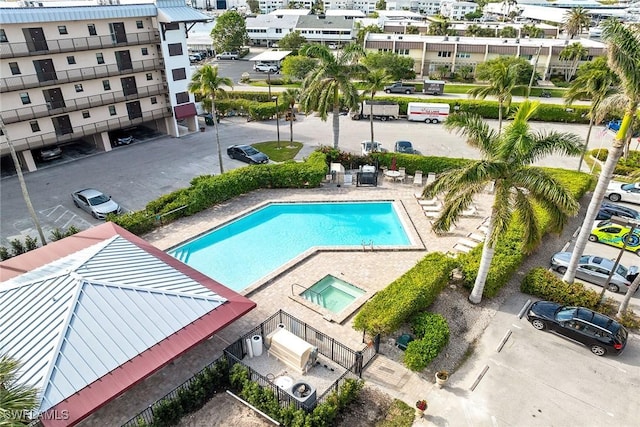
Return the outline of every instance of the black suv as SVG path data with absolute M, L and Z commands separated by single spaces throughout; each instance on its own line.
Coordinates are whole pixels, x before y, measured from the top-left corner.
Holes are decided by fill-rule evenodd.
M 612 216 L 616 216 L 634 219 L 640 219 L 640 212 L 634 209 L 628 207 L 606 202 L 603 202 L 599 210 L 596 220 L 606 220 L 611 219 Z
M 539 330 L 548 329 L 573 340 L 588 346 L 594 355 L 603 356 L 609 352 L 618 354 L 622 352 L 626 344 L 628 333 L 626 329 L 616 321 L 604 315 L 583 307 L 573 307 L 565 306 L 549 301 L 539 301 L 532 304 L 528 310 L 527 317 L 533 327 Z

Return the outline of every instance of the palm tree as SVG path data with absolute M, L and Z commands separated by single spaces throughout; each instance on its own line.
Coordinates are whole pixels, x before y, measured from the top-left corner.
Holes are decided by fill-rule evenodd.
M 364 83 L 364 90 L 363 95 L 366 94 L 370 96 L 371 105 L 373 103 L 375 94 L 391 82 L 391 78 L 385 70 L 381 69 L 376 69 L 365 74 L 362 83 Z M 374 135 L 373 116 L 372 111 L 369 115 L 370 123 L 371 138 L 372 144 L 374 140 L 375 142 Z M 372 105 L 370 109 L 374 109 Z
M 306 45 L 299 52 L 304 56 L 318 59 L 318 64 L 303 80 L 301 90 L 301 106 L 305 112 L 315 111 L 320 115 L 321 120 L 325 121 L 330 110 L 333 115 L 334 149 L 339 147 L 339 129 L 340 95 L 342 93 L 345 105 L 350 109 L 355 108 L 359 103 L 359 94 L 352 77 L 362 75 L 367 68 L 357 62 L 365 54 L 361 46 L 352 44 L 347 45 L 335 55 L 326 47 L 322 45 Z
M 290 141 L 293 145 L 293 123 L 295 119 L 294 108 L 295 104 L 298 100 L 300 96 L 300 92 L 299 89 L 289 88 L 280 95 L 284 104 L 289 106 L 289 110 L 288 117 L 290 128 Z
M 577 35 L 581 34 L 583 29 L 588 31 L 591 21 L 590 14 L 587 10 L 582 7 L 573 8 L 564 15 L 563 26 L 569 38 L 573 39 Z
M 560 52 L 559 59 L 565 61 L 571 61 L 571 65 L 569 69 L 565 68 L 565 79 L 568 83 L 575 74 L 577 70 L 579 61 L 588 54 L 588 50 L 580 43 L 576 42 L 571 44 L 566 47 Z
M 610 95 L 615 92 L 614 86 L 617 82 L 617 78 L 607 65 L 605 58 L 601 57 L 591 62 L 584 73 L 582 67 L 578 73 L 578 77 L 572 82 L 564 96 L 566 105 L 569 106 L 574 102 L 582 99 L 591 99 L 591 104 L 589 114 L 590 121 L 583 152 L 581 155 L 578 167 L 578 171 L 580 170 L 589 144 L 591 132 L 594 124 L 599 121 L 597 113 L 603 101 Z
M 640 286 L 640 275 L 638 275 L 631 284 L 626 294 L 625 295 L 617 313 L 617 317 L 622 317 L 626 311 L 631 298 L 633 296 Z
M 429 25 L 428 30 L 428 34 L 433 35 L 440 35 L 444 36 L 449 34 L 450 26 L 451 26 L 450 22 L 448 18 L 437 15 L 433 17 L 437 20 L 435 20 Z
M 38 390 L 30 386 L 17 383 L 17 375 L 20 365 L 17 360 L 3 353 L 0 357 L 0 425 L 10 427 L 24 427 L 28 422 L 28 412 L 36 408 L 37 404 Z M 23 414 L 24 419 L 15 419 L 18 413 Z
M 521 37 L 528 36 L 531 38 L 539 38 L 543 36 L 544 35 L 544 31 L 534 25 L 530 24 L 524 24 L 521 30 Z
M 573 251 L 572 256 L 563 280 L 569 283 L 573 283 L 579 259 L 583 253 L 595 219 L 616 166 L 624 150 L 625 139 L 633 118 L 635 117 L 640 99 L 640 47 L 640 31 L 637 27 L 624 25 L 613 19 L 608 19 L 602 25 L 603 29 L 602 38 L 607 44 L 608 62 L 610 67 L 617 75 L 621 82 L 621 89 L 627 99 L 627 103 L 621 124 L 601 172 Z
M 509 66 L 505 61 L 495 61 L 482 75 L 478 74 L 475 76 L 480 80 L 488 80 L 490 85 L 477 87 L 468 91 L 469 97 L 484 99 L 488 96 L 494 96 L 498 99 L 499 105 L 498 119 L 499 123 L 498 133 L 501 132 L 502 126 L 503 108 L 509 108 L 512 100 L 512 92 L 517 86 L 518 70 L 517 66 Z
M 200 95 L 202 97 L 210 100 L 211 104 L 209 110 L 212 114 L 215 132 L 220 170 L 221 175 L 224 171 L 222 157 L 222 152 L 220 144 L 215 103 L 216 97 L 227 94 L 222 86 L 227 86 L 233 88 L 233 80 L 227 77 L 223 77 L 218 74 L 218 67 L 207 64 L 200 68 L 194 73 L 188 86 L 189 92 Z
M 483 248 L 478 274 L 469 299 L 473 304 L 481 301 L 484 287 L 499 236 L 506 231 L 513 213 L 517 212 L 523 227 L 523 251 L 531 251 L 542 235 L 534 213 L 534 204 L 545 209 L 552 221 L 551 228 L 556 231 L 560 230 L 569 216 L 577 213 L 579 206 L 570 193 L 542 169 L 531 165 L 542 157 L 553 154 L 578 155 L 582 148 L 579 137 L 574 134 L 553 131 L 547 134 L 531 132 L 528 122 L 539 106 L 539 102 L 526 101 L 520 105 L 512 122 L 502 134 L 496 132 L 479 116 L 469 113 L 451 114 L 444 124 L 448 130 L 454 130 L 467 138 L 467 143 L 481 151 L 483 158 L 461 168 L 444 172 L 424 190 L 424 197 L 433 197 L 438 194 L 445 193 L 443 212 L 433 225 L 434 232 L 448 231 L 463 211 L 471 205 L 474 195 L 479 194 L 490 182 L 495 181 L 495 197 L 490 216 L 487 236 Z
M 482 32 L 482 28 L 479 25 L 475 24 L 471 24 L 466 28 L 465 35 L 471 37 L 480 36 Z

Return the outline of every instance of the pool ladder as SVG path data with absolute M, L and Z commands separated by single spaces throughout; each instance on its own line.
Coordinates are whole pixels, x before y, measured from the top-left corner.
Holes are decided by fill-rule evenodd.
M 370 251 L 374 251 L 374 247 L 373 240 L 371 240 L 368 242 L 367 242 L 364 240 L 362 240 L 361 243 L 363 252 L 365 252 L 367 248 L 367 246 L 369 247 Z
M 308 301 L 312 302 L 322 307 L 325 307 L 324 302 L 325 304 L 323 295 L 310 289 L 311 288 L 305 288 L 301 285 L 297 283 L 293 283 L 291 286 L 291 292 L 295 297 L 294 288 L 296 285 L 303 289 L 303 293 L 299 295 Z

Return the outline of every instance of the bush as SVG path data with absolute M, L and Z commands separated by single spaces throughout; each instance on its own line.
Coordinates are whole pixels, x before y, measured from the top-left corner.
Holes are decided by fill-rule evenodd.
M 614 172 L 615 175 L 625 176 L 629 176 L 640 171 L 640 151 L 630 150 L 627 158 L 621 157 L 616 165 Z M 590 155 L 600 161 L 605 162 L 608 156 L 608 149 L 595 149 L 590 151 Z
M 547 300 L 553 301 L 557 303 L 565 305 L 580 306 L 596 310 L 600 300 L 599 294 L 593 290 L 587 289 L 580 283 L 569 284 L 564 282 L 553 273 L 542 267 L 538 267 L 529 271 L 522 281 L 520 288 L 522 292 Z
M 441 253 L 435 252 L 427 255 L 410 270 L 377 294 L 363 306 L 354 319 L 354 329 L 363 330 L 372 335 L 379 334 L 389 334 L 395 331 L 415 315 L 430 306 L 448 282 L 450 273 L 455 264 L 454 260 Z
M 450 333 L 447 321 L 443 316 L 426 312 L 415 316 L 412 322 L 412 330 L 416 337 L 416 340 L 410 342 L 404 354 L 404 363 L 410 369 L 416 371 L 422 371 L 442 350 L 448 344 Z

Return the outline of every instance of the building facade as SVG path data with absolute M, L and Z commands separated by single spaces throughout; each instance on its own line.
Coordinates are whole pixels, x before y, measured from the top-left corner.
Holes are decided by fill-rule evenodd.
M 187 90 L 190 74 L 185 25 L 191 22 L 208 21 L 209 17 L 185 5 L 184 0 L 157 0 L 155 4 L 122 5 L 118 6 L 36 7 L 4 8 L 0 16 L 2 27 L 0 31 L 0 91 L 3 100 L 0 109 L 5 128 L 0 138 L 0 155 L 10 154 L 9 141 L 13 146 L 24 169 L 35 170 L 34 152 L 45 147 L 80 140 L 91 141 L 101 150 L 110 151 L 112 132 L 141 124 L 176 137 L 180 135 L 180 125 L 193 132 L 198 128 L 194 98 Z
M 413 58 L 415 62 L 414 71 L 421 77 L 427 77 L 431 74 L 445 70 L 449 72 L 455 72 L 460 66 L 469 66 L 474 69 L 480 63 L 505 55 L 521 57 L 535 64 L 536 70 L 546 81 L 552 74 L 561 74 L 572 65 L 571 61 L 560 60 L 560 52 L 568 45 L 570 41 L 558 39 L 512 39 L 448 36 L 430 36 L 398 34 L 375 34 L 369 33 L 364 39 L 364 50 L 376 52 L 393 52 Z M 606 45 L 597 41 L 585 39 L 571 41 L 580 43 L 588 50 L 588 54 L 578 64 L 590 61 L 596 57 L 606 55 Z

